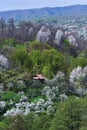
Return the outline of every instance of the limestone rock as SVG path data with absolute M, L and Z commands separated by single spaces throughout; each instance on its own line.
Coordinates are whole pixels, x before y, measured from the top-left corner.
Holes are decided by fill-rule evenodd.
M 64 32 L 60 29 L 58 29 L 55 36 L 55 44 L 59 45 L 61 41 L 64 34 Z
M 30 36 L 32 35 L 34 30 L 33 27 L 30 27 L 28 33 L 29 37 Z
M 73 34 L 70 34 L 67 38 L 67 39 L 71 46 L 72 45 L 73 45 L 77 47 L 78 45 L 76 38 Z
M 36 40 L 42 43 L 47 43 L 51 34 L 51 33 L 49 29 L 46 25 L 43 25 L 39 31 L 38 32 L 36 38 Z

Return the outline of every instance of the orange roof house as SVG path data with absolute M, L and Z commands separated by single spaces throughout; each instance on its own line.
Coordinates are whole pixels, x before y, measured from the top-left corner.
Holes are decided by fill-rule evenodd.
M 41 74 L 37 74 L 32 78 L 35 79 L 44 80 L 44 78 Z

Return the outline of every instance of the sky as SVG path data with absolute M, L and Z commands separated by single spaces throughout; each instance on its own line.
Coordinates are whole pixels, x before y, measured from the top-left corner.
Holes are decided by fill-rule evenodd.
M 87 0 L 0 0 L 0 11 L 9 10 L 24 9 L 38 8 L 45 7 L 54 7 L 65 6 L 69 5 L 82 4 L 87 4 Z

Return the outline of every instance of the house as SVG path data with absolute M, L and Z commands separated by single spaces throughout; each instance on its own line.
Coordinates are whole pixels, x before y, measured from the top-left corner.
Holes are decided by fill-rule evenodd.
M 45 78 L 40 74 L 36 74 L 33 78 L 35 80 L 45 81 L 44 80 Z

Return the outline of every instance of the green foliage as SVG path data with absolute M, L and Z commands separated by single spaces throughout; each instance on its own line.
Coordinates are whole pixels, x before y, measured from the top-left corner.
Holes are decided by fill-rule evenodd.
M 34 69 L 37 71 L 37 74 L 40 68 L 41 70 L 40 66 L 41 68 L 41 64 L 42 60 L 40 51 L 36 50 L 34 52 L 33 50 L 30 54 L 30 55 Z
M 66 39 L 64 39 L 63 44 L 65 48 L 63 48 L 67 50 L 65 51 L 69 51 L 70 49 L 70 44 L 68 40 Z
M 62 53 L 55 51 L 57 50 L 52 49 L 50 50 L 45 50 L 42 55 L 42 59 L 43 63 L 42 62 L 43 70 L 42 72 L 45 76 L 49 74 L 49 77 L 47 78 L 51 78 L 53 75 L 54 74 L 55 74 L 59 71 L 63 70 L 64 66 L 64 59 Z
M 23 66 L 24 68 L 30 69 L 32 65 L 31 58 L 29 56 L 28 52 L 27 52 L 26 48 L 23 46 L 19 48 L 16 48 L 11 57 L 11 61 L 12 61 L 12 66 L 14 66 L 14 67 L 16 66 L 19 67 L 21 69 Z M 21 67 L 21 68 L 20 67 Z
M 31 113 L 26 116 L 21 116 L 19 115 L 7 118 L 0 122 L 0 130 L 21 130 L 19 129 L 24 130 L 86 130 L 87 126 L 87 114 L 86 116 L 87 110 L 87 97 L 83 98 L 69 97 L 69 98 L 65 100 L 65 101 L 58 104 L 57 105 L 58 109 L 56 113 L 54 114 L 56 115 L 50 114 L 51 115 L 41 114 L 37 115 L 33 113 Z
M 6 123 L 2 122 L 0 122 L 0 130 L 8 130 L 8 125 Z
M 23 72 L 24 71 L 32 73 L 32 75 L 36 73 L 41 73 L 48 78 L 52 78 L 54 74 L 55 74 L 59 71 L 65 71 L 65 69 L 67 74 L 67 70 L 70 64 L 72 58 L 66 54 L 68 58 L 66 61 L 65 55 L 64 55 L 51 47 L 47 44 L 42 44 L 36 41 L 31 41 L 33 42 L 27 42 L 23 44 L 25 45 L 21 44 L 23 45 L 16 44 L 14 49 L 13 50 L 12 54 L 9 57 L 9 59 L 11 63 L 11 67 L 14 68 L 15 68 L 19 71 Z
M 87 49 L 86 49 L 82 51 L 81 52 L 79 55 L 81 57 L 87 58 Z
M 28 56 L 26 49 L 24 47 L 22 48 L 23 47 L 15 49 L 15 51 L 12 56 L 12 60 L 15 61 L 13 62 L 17 64 L 18 63 L 21 65 L 23 65 L 26 58 L 27 60 Z
M 4 44 L 15 47 L 16 43 L 15 39 L 14 38 L 10 38 L 5 40 L 4 39 Z
M 65 52 L 63 56 L 64 58 L 64 70 L 63 70 L 67 75 L 69 67 L 71 67 L 71 63 L 74 61 L 74 57 L 66 53 Z
M 6 91 L 8 92 L 5 92 L 2 98 L 4 101 L 8 101 L 13 100 L 11 101 L 17 102 L 19 99 L 19 97 L 15 92 L 11 91 Z
M 79 99 L 76 99 L 75 97 L 71 97 L 68 99 L 63 103 L 62 103 L 59 105 L 57 113 L 55 114 L 55 118 L 53 120 L 52 125 L 50 129 L 51 130 L 79 130 L 80 126 L 81 128 L 82 123 L 84 123 L 83 116 L 86 111 L 83 110 L 85 110 L 83 105 L 81 104 L 83 104 L 83 100 Z
M 78 130 L 87 130 L 87 126 L 83 126 Z
M 37 121 L 36 119 L 34 126 L 33 124 L 33 129 L 31 130 L 38 130 L 36 129 L 41 130 L 49 130 L 51 123 L 51 121 L 53 117 L 53 115 L 46 115 L 42 114 L 41 116 L 37 118 Z
M 26 116 L 22 116 L 16 115 L 18 116 L 11 117 L 7 119 L 8 121 L 1 122 L 1 128 L 4 128 L 2 129 L 0 129 L 1 130 L 7 130 L 8 127 L 8 130 L 48 130 L 51 124 L 51 121 L 53 117 L 53 115 L 46 115 L 42 114 L 38 116 L 33 113 L 31 113 Z M 4 129 L 5 127 L 7 129 Z M 11 126 L 10 124 L 11 122 Z
M 83 57 L 79 57 L 79 55 L 76 59 L 76 65 L 78 65 L 84 67 L 87 63 L 87 59 Z
M 23 121 L 23 117 L 18 115 L 16 116 L 15 116 L 10 119 L 12 123 L 10 124 L 13 124 L 9 126 L 9 130 L 28 130 L 28 127 L 26 125 L 27 121 L 26 119 L 26 123 L 24 119 Z M 32 124 L 33 122 L 31 122 L 31 126 Z M 32 121 L 32 117 L 31 120 Z M 29 119 L 29 121 L 30 121 L 30 120 Z
M 68 69 L 69 72 L 73 69 L 78 66 L 85 67 L 83 66 L 87 65 L 87 58 L 82 57 L 78 56 L 78 57 L 72 59 L 70 63 L 70 67 Z
M 48 50 L 53 48 L 49 45 L 47 44 L 41 44 L 40 42 L 36 41 L 28 42 L 28 41 L 24 43 L 25 46 L 26 44 L 26 46 L 28 50 L 28 51 L 32 51 L 37 50 L 41 52 L 46 49 Z

